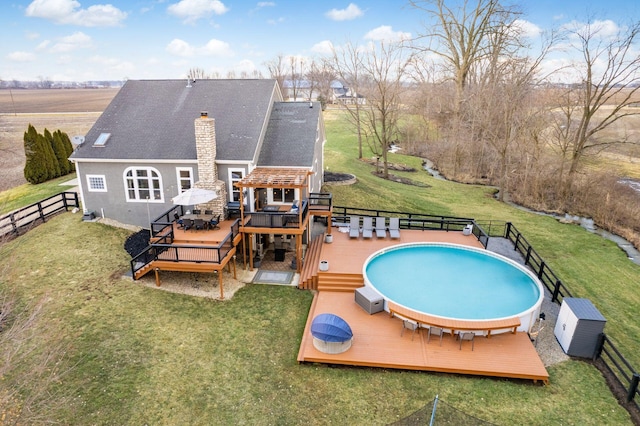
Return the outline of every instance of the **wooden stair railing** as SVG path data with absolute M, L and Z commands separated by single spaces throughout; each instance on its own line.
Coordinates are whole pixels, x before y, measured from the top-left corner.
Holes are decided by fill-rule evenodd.
M 322 234 L 313 239 L 309 245 L 304 260 L 299 282 L 299 288 L 306 289 L 317 290 L 317 284 L 318 270 L 322 247 L 324 240 L 324 234 Z

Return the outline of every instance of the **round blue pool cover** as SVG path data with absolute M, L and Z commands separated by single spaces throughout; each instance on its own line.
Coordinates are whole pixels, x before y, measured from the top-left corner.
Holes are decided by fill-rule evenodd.
M 311 333 L 313 337 L 326 342 L 345 342 L 351 339 L 353 335 L 351 328 L 343 319 L 336 315 L 327 313 L 323 313 L 316 316 L 312 322 L 311 327 Z

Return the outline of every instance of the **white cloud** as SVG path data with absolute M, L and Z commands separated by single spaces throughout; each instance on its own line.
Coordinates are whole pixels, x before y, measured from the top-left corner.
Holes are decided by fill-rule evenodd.
M 329 19 L 337 21 L 353 20 L 363 15 L 364 14 L 360 8 L 354 3 L 350 3 L 346 9 L 332 9 L 325 14 Z
M 91 37 L 87 35 L 82 32 L 77 32 L 71 35 L 63 37 L 51 47 L 50 52 L 53 53 L 69 52 L 75 50 L 84 48 L 88 48 L 92 46 L 92 41 Z
M 268 2 L 264 1 L 266 2 L 258 2 L 257 5 L 258 8 L 269 7 L 275 7 L 276 3 L 274 2 Z
M 333 50 L 333 46 L 332 42 L 328 40 L 325 40 L 315 44 L 311 49 L 314 53 L 322 54 L 323 55 L 332 54 Z
M 391 26 L 387 26 L 383 25 L 370 31 L 366 35 L 365 33 L 364 39 L 372 40 L 377 41 L 381 41 L 396 42 L 411 39 L 411 33 L 399 31 L 393 31 Z
M 25 16 L 47 19 L 59 24 L 68 24 L 89 27 L 98 27 L 117 26 L 127 17 L 127 13 L 109 4 L 103 5 L 93 5 L 85 9 L 81 9 L 81 4 L 75 0 L 33 0 L 25 10 Z
M 197 49 L 197 52 L 202 55 L 211 56 L 232 56 L 233 53 L 228 43 L 215 39 L 211 39 L 206 45 L 201 48 Z
M 173 55 L 182 57 L 203 56 L 233 56 L 233 52 L 228 43 L 216 39 L 212 39 L 203 46 L 201 47 L 192 46 L 186 41 L 179 39 L 174 39 L 166 46 L 166 51 Z
M 562 28 L 571 32 L 575 35 L 580 35 L 586 38 L 593 38 L 610 39 L 615 37 L 620 33 L 620 28 L 613 20 L 596 20 L 591 23 L 582 23 L 575 20 L 562 26 Z
M 281 18 L 274 19 L 270 19 L 266 22 L 270 25 L 277 25 L 282 23 L 285 22 L 285 18 L 283 17 L 279 17 Z
M 256 70 L 256 67 L 252 60 L 244 59 L 239 62 L 233 67 L 236 72 L 240 74 L 244 72 L 248 74 L 250 74 Z
M 539 36 L 542 32 L 541 28 L 533 23 L 526 20 L 518 19 L 514 21 L 514 26 L 518 29 L 518 33 L 522 36 L 528 38 L 535 38 Z
M 31 62 L 36 60 L 36 56 L 33 53 L 21 51 L 15 51 L 17 52 L 12 52 L 7 55 L 7 59 L 14 62 Z
M 44 40 L 36 46 L 36 50 L 39 51 L 44 50 L 49 46 L 50 42 L 50 40 Z
M 34 40 L 40 37 L 40 34 L 36 32 L 27 31 L 25 34 L 25 37 L 30 40 Z
M 173 15 L 183 19 L 183 22 L 188 23 L 193 23 L 199 19 L 207 17 L 212 14 L 221 15 L 225 13 L 229 10 L 220 0 L 182 0 L 177 3 L 171 4 L 167 9 L 168 12 Z

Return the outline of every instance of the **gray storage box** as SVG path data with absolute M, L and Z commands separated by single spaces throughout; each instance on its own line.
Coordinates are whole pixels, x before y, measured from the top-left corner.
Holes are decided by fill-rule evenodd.
M 382 297 L 374 290 L 369 287 L 365 286 L 359 288 L 355 290 L 355 302 L 370 314 L 377 313 L 383 311 L 384 306 L 384 302 Z
M 603 332 L 606 320 L 592 303 L 587 299 L 565 297 L 561 306 L 554 331 L 555 336 L 563 349 L 568 355 L 579 357 L 590 358 L 594 355 L 597 345 L 599 335 Z

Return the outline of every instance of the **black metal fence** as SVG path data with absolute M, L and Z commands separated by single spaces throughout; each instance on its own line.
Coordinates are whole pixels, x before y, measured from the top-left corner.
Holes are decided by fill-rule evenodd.
M 625 358 L 606 334 L 602 333 L 593 357 L 593 361 L 600 360 L 607 371 L 614 377 L 617 384 L 626 391 L 626 401 L 634 405 L 636 410 L 640 410 L 640 391 L 639 387 L 640 375 Z M 514 245 L 514 249 L 524 257 L 526 265 L 534 271 L 543 284 L 551 293 L 553 302 L 560 304 L 564 297 L 573 297 L 567 288 L 512 223 L 506 222 L 504 228 L 504 237 L 510 240 Z
M 80 208 L 78 193 L 74 192 L 62 192 L 38 202 L 11 212 L 0 217 L 0 239 L 11 236 L 17 236 L 26 232 L 35 226 L 46 221 L 50 217 L 63 211 L 67 211 L 71 208 Z

